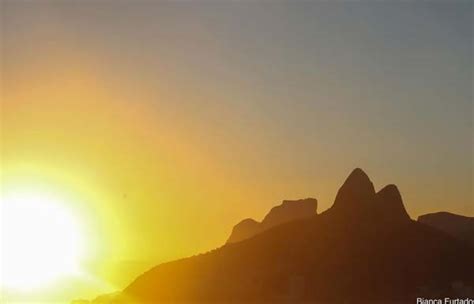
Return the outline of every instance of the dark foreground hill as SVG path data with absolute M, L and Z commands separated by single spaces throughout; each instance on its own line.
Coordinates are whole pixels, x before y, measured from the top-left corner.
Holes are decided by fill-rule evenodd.
M 240 242 L 232 243 L 204 254 L 159 265 L 138 277 L 118 296 L 113 297 L 110 303 L 267 303 L 296 302 L 340 303 L 375 302 L 380 303 L 399 302 L 416 303 L 416 297 L 468 296 L 474 284 L 474 251 L 467 244 L 425 224 L 411 220 L 404 208 L 400 194 L 396 186 L 390 185 L 377 192 L 363 170 L 355 169 L 338 192 L 333 207 L 321 214 L 281 224 Z
M 423 215 L 418 217 L 418 221 L 427 225 L 431 226 L 447 233 L 454 237 L 468 242 L 474 247 L 474 217 L 463 216 L 446 212 L 440 212 Z

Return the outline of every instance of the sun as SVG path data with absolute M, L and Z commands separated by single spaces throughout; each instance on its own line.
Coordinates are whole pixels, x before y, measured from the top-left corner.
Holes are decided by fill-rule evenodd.
M 78 222 L 73 212 L 69 209 L 67 203 L 48 193 L 18 191 L 13 193 L 2 194 L 1 209 L 1 251 L 0 283 L 1 287 L 10 290 L 30 291 L 44 287 L 66 276 L 79 274 L 79 263 L 83 254 L 83 236 Z

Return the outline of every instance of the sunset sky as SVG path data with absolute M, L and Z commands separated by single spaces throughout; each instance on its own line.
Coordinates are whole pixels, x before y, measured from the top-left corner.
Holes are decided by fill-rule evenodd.
M 338 188 L 352 169 L 361 166 L 376 182 L 376 189 L 393 182 L 399 187 L 409 214 L 415 219 L 418 215 L 442 210 L 474 216 L 473 177 L 473 1 L 380 2 L 278 2 L 215 2 L 71 1 L 1 1 L 2 98 L 1 103 L 1 193 L 17 192 L 48 193 L 60 197 L 81 223 L 87 244 L 83 264 L 103 282 L 83 290 L 60 290 L 61 297 L 81 298 L 122 287 L 134 277 L 121 278 L 117 286 L 107 280 L 116 265 L 126 263 L 157 263 L 206 251 L 223 244 L 235 223 L 248 216 L 260 220 L 270 208 L 284 199 L 316 197 L 321 212 L 331 206 Z

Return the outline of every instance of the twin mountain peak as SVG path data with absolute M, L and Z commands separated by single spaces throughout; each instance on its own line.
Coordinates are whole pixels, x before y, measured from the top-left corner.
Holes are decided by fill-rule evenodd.
M 416 221 L 411 220 L 405 209 L 397 186 L 388 185 L 377 192 L 367 175 L 360 169 L 354 169 L 337 193 L 333 206 L 321 213 L 317 213 L 317 200 L 313 198 L 292 201 L 288 200 L 271 209 L 260 223 L 248 218 L 235 226 L 229 239 L 225 245 L 205 253 L 158 265 L 139 276 L 119 294 L 97 298 L 93 304 L 132 303 L 348 303 L 415 303 L 417 298 L 462 298 L 474 296 L 474 218 L 442 213 L 423 216 Z
M 332 207 L 326 211 L 341 216 L 345 216 L 350 220 L 354 220 L 358 221 L 362 219 L 370 220 L 370 217 L 390 223 L 404 222 L 411 220 L 405 208 L 398 187 L 392 184 L 387 185 L 378 192 L 376 192 L 373 184 L 367 174 L 361 168 L 355 168 L 347 178 L 337 193 L 335 201 Z M 232 243 L 244 240 L 280 224 L 303 218 L 317 216 L 317 207 L 318 203 L 315 198 L 308 198 L 297 200 L 284 200 L 282 204 L 271 209 L 261 222 L 248 218 L 243 220 L 236 225 L 234 227 L 227 243 Z

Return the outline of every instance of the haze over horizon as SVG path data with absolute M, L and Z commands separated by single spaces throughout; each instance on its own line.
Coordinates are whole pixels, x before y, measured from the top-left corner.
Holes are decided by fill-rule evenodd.
M 410 217 L 442 210 L 474 217 L 473 66 L 473 5 L 472 1 L 433 2 L 364 2 L 198 3 L 104 2 L 2 1 L 1 10 L 2 99 L 1 104 L 2 192 L 29 190 L 57 194 L 78 215 L 88 237 L 88 261 L 115 260 L 166 261 L 209 250 L 224 243 L 235 223 L 248 216 L 261 220 L 268 209 L 285 199 L 316 197 L 321 211 L 330 207 L 345 175 L 356 167 L 363 167 L 376 181 L 376 190 L 389 183 L 397 183 Z

